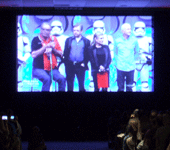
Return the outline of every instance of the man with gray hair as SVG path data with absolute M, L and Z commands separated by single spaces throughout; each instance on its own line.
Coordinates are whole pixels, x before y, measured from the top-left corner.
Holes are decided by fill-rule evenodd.
M 121 36 L 115 40 L 114 45 L 114 50 L 117 72 L 117 79 L 118 91 L 124 92 L 125 91 L 124 87 L 124 83 L 126 80 L 126 91 L 132 92 L 133 83 L 134 79 L 135 61 L 136 60 L 138 56 L 139 48 L 138 43 L 135 37 L 131 36 L 131 25 L 128 23 L 124 23 L 121 27 L 122 35 L 123 36 Z
M 63 56 L 63 52 L 55 36 L 50 36 L 51 28 L 50 24 L 48 22 L 44 22 L 41 26 L 39 35 L 33 38 L 31 46 L 32 51 L 31 54 L 33 58 L 33 76 L 37 78 L 43 83 L 42 87 L 42 91 L 50 91 L 50 88 L 52 80 L 58 82 L 59 91 L 60 91 L 64 92 L 65 90 L 66 80 L 64 76 L 60 74 L 60 73 L 57 68 L 57 60 L 56 56 L 62 57 Z

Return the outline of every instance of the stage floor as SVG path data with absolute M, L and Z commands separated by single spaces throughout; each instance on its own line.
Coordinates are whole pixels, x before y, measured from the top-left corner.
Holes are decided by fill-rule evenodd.
M 53 141 L 55 142 L 47 141 L 49 142 L 45 142 L 47 147 L 47 150 L 111 150 L 108 147 L 108 142 L 106 141 L 101 141 L 85 142 L 57 142 Z M 28 144 L 28 142 L 22 142 L 22 150 L 27 150 Z

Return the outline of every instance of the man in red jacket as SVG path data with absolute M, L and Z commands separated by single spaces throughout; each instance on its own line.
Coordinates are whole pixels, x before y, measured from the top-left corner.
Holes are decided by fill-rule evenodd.
M 63 52 L 56 38 L 52 36 L 50 36 L 51 28 L 51 27 L 48 23 L 44 22 L 41 26 L 40 33 L 40 35 L 36 37 L 33 38 L 31 46 L 32 51 L 33 63 L 33 76 L 39 79 L 39 80 L 43 82 L 42 91 L 50 91 L 51 79 L 52 78 L 57 82 L 58 82 L 59 87 L 59 91 L 65 91 L 65 86 L 66 82 L 65 77 L 61 75 L 57 68 L 57 61 L 56 56 L 58 56 L 62 57 L 63 53 Z

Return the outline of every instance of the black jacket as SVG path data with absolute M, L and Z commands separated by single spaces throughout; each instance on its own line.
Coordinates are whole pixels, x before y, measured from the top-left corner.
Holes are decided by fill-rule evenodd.
M 90 62 L 91 62 L 92 72 L 97 71 L 99 70 L 99 66 L 97 57 L 96 53 L 96 49 L 95 44 L 94 46 L 90 46 L 88 50 L 88 54 Z M 105 59 L 104 66 L 107 71 L 109 68 L 109 66 L 111 62 L 111 56 L 109 47 L 106 45 L 102 45 L 103 50 L 104 48 L 105 54 Z
M 76 38 L 73 36 L 68 38 L 67 38 L 65 43 L 64 54 L 64 61 L 65 65 L 69 64 L 67 62 L 69 61 L 69 57 L 70 53 L 72 40 Z M 82 41 L 83 39 L 85 47 L 84 50 L 84 60 L 80 63 L 84 63 L 85 65 L 85 69 L 87 70 L 88 69 L 87 65 L 88 59 L 88 48 L 90 45 L 90 41 L 86 38 L 82 36 Z

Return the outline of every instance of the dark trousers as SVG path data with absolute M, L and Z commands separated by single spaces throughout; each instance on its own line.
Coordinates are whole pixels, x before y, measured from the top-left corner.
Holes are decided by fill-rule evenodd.
M 93 79 L 94 85 L 94 91 L 97 92 L 99 91 L 97 80 L 97 72 L 92 72 Z
M 126 72 L 128 71 L 122 71 L 117 69 L 117 77 L 118 91 L 124 91 L 124 86 L 125 80 L 126 82 L 126 91 L 132 92 L 132 88 L 134 79 L 134 70 L 130 71 Z M 125 79 L 126 76 L 126 80 Z
M 81 64 L 73 65 L 71 62 L 70 64 L 66 64 L 65 66 L 66 72 L 67 85 L 68 91 L 73 91 L 74 81 L 75 75 L 76 75 L 78 80 L 79 86 L 79 91 L 85 91 L 84 87 L 85 73 L 85 68 L 80 65 Z
M 51 71 L 47 71 L 43 69 L 34 68 L 33 71 L 33 77 L 35 77 L 39 79 L 43 84 L 42 89 L 42 91 L 48 91 L 50 90 L 51 82 Z M 65 91 L 66 81 L 65 77 L 62 75 L 60 73 L 57 69 L 53 69 L 52 71 L 53 75 L 53 80 L 57 82 L 58 82 L 59 90 L 60 91 Z

